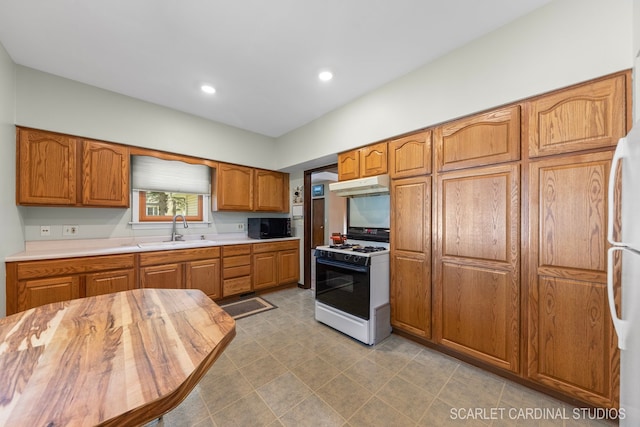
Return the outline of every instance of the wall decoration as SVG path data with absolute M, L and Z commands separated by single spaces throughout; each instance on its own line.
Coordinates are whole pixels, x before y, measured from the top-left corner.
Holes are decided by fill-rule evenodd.
M 319 197 L 324 196 L 324 184 L 317 184 L 312 186 L 312 197 Z

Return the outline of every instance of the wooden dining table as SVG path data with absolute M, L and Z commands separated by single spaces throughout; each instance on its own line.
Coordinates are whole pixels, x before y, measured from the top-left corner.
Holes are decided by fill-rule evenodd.
M 202 292 L 194 289 L 137 289 L 128 291 L 44 305 L 0 319 L 0 426 L 120 426 L 139 425 L 159 417 L 179 405 L 230 343 L 236 333 L 234 319 Z

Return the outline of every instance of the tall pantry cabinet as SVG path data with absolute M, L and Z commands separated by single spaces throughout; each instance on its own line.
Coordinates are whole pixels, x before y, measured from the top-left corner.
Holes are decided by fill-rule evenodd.
M 613 327 L 608 310 L 606 283 L 607 267 L 607 193 L 610 164 L 616 142 L 628 131 L 628 73 L 611 77 L 531 100 L 525 104 L 526 113 L 524 123 L 529 149 L 528 177 L 529 184 L 528 223 L 528 240 L 525 247 L 528 255 L 527 306 L 528 347 L 526 373 L 528 378 L 598 406 L 613 406 L 618 399 L 619 359 Z
M 607 187 L 612 156 L 618 140 L 628 132 L 631 125 L 630 71 L 624 71 L 447 123 L 388 142 L 389 172 L 391 179 L 391 321 L 395 331 L 407 333 L 440 349 L 497 369 L 508 375 L 598 407 L 616 407 L 619 400 L 619 353 L 608 306 L 606 284 Z
M 430 175 L 431 171 L 431 131 L 420 133 L 389 142 L 391 189 L 391 248 L 390 268 L 391 278 L 390 292 L 391 322 L 393 326 L 407 331 L 426 339 L 431 339 L 431 179 Z
M 436 189 L 437 193 L 434 297 L 435 339 L 439 344 L 509 371 L 518 372 L 520 324 L 519 302 L 520 294 L 520 107 L 516 106 L 463 119 L 438 127 L 435 131 L 435 142 L 438 173 Z

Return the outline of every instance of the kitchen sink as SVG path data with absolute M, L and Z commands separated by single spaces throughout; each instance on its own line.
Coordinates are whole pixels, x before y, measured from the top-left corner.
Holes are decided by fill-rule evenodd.
M 186 241 L 168 241 L 152 242 L 138 243 L 137 246 L 141 248 L 148 249 L 161 249 L 184 248 L 199 247 L 210 246 L 216 243 L 210 240 L 188 240 Z

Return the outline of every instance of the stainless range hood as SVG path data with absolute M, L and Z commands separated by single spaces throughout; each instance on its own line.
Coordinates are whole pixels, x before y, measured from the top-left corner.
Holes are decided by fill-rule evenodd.
M 338 182 L 329 184 L 329 189 L 337 195 L 344 197 L 351 197 L 369 195 L 382 194 L 389 193 L 389 175 L 378 175 L 376 176 L 368 177 L 345 181 Z

